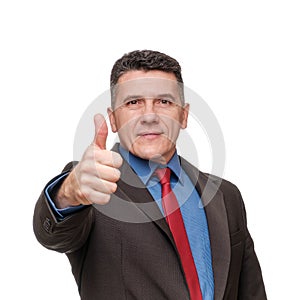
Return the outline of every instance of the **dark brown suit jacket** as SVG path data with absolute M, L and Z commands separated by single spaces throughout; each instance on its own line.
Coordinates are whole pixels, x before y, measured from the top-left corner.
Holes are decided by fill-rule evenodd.
M 33 222 L 35 235 L 40 243 L 47 248 L 61 252 L 66 253 L 72 266 L 72 271 L 77 282 L 80 295 L 82 300 L 189 300 L 189 294 L 179 258 L 171 233 L 156 204 L 146 188 L 128 164 L 124 162 L 120 169 L 122 175 L 118 183 L 118 189 L 107 206 L 89 206 L 61 221 L 57 220 L 46 199 L 43 191 L 36 205 Z M 215 290 L 215 300 L 265 300 L 266 296 L 260 267 L 254 249 L 253 242 L 247 228 L 244 206 L 240 192 L 234 185 L 227 181 L 201 173 L 181 157 L 181 165 L 195 184 L 204 204 L 208 223 L 212 254 Z M 65 167 L 64 172 L 70 171 L 73 166 L 72 162 Z M 117 146 L 113 150 L 117 151 Z

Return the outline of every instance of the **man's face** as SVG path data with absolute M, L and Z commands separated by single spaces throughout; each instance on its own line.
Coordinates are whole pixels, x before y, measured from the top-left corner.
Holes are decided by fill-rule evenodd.
M 135 155 L 144 159 L 158 161 L 162 163 L 167 163 L 175 152 L 176 142 L 180 129 L 186 128 L 188 115 L 188 105 L 183 106 L 181 100 L 179 87 L 174 74 L 155 70 L 151 71 L 130 71 L 124 74 L 119 78 L 114 97 L 114 109 L 110 108 L 108 110 L 112 131 L 118 133 L 121 145 Z

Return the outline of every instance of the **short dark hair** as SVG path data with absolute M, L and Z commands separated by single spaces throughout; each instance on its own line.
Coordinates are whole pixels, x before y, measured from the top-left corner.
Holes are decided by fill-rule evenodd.
M 137 50 L 124 54 L 121 58 L 117 60 L 113 66 L 111 73 L 110 82 L 110 87 L 113 96 L 113 89 L 122 75 L 129 71 L 140 70 L 149 71 L 153 70 L 157 70 L 174 74 L 182 90 L 183 88 L 183 81 L 181 71 L 181 67 L 177 60 L 165 54 L 158 51 L 148 50 Z
M 113 67 L 111 72 L 110 83 L 111 87 L 116 84 L 120 76 L 129 71 L 134 70 L 142 70 L 147 71 L 154 70 L 158 70 L 171 73 L 174 73 L 178 82 L 183 83 L 181 72 L 181 67 L 177 60 L 163 53 L 157 51 L 149 50 L 136 50 L 125 54 L 119 59 L 115 63 Z

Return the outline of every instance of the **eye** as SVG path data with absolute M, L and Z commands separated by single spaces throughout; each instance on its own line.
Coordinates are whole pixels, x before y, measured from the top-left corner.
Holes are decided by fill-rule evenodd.
M 128 102 L 127 101 L 127 105 L 134 105 L 138 103 L 138 101 L 136 100 L 132 100 Z
M 137 105 L 140 101 L 137 99 L 136 99 L 126 102 L 126 106 L 132 106 Z
M 173 104 L 173 102 L 167 99 L 158 99 L 158 104 L 165 106 L 168 106 Z

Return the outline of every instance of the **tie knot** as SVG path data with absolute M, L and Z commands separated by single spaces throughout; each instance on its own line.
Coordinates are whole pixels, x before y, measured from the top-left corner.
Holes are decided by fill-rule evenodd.
M 167 183 L 170 183 L 170 178 L 171 172 L 169 168 L 158 168 L 155 172 L 156 175 L 159 179 L 162 186 L 163 185 Z

